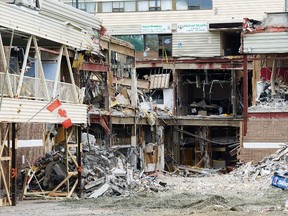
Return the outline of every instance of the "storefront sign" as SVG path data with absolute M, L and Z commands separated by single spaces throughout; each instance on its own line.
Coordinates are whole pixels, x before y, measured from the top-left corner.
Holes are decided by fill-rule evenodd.
M 207 32 L 208 30 L 208 24 L 206 23 L 178 23 L 177 26 L 177 32 L 183 33 L 200 32 Z
M 146 34 L 163 33 L 171 33 L 171 24 L 142 24 L 141 27 L 141 33 Z

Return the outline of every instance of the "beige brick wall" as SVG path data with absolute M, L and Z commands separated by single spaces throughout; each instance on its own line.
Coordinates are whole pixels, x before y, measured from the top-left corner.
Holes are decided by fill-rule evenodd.
M 288 142 L 288 118 L 271 118 L 270 119 L 268 115 L 267 118 L 249 118 L 247 125 L 247 133 L 245 137 L 243 137 L 243 142 L 261 142 L 265 143 L 269 142 L 273 143 L 278 142 Z M 241 148 L 238 157 L 239 160 L 245 162 L 253 161 L 256 162 L 261 161 L 265 157 L 270 155 L 274 153 L 277 149 L 271 149 L 265 148 L 265 145 L 263 145 L 263 148 Z

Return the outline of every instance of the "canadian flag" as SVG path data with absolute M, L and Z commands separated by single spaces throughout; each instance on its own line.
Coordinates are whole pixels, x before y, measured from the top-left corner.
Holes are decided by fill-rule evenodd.
M 49 106 L 47 108 L 61 123 L 64 128 L 68 128 L 73 125 L 70 118 L 67 115 L 67 114 L 66 110 L 62 108 L 62 105 L 58 98 L 57 98 L 52 102 L 51 102 Z

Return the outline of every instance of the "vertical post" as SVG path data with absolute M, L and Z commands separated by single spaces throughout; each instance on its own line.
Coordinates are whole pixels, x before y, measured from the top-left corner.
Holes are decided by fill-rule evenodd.
M 16 94 L 17 97 L 19 97 L 19 95 L 20 95 L 23 82 L 25 71 L 26 70 L 27 62 L 29 55 L 30 48 L 32 39 L 32 36 L 30 36 L 27 42 L 24 58 L 21 70 L 18 86 Z
M 78 93 L 77 91 L 75 82 L 72 68 L 70 60 L 68 51 L 67 46 L 64 46 L 64 52 L 66 57 L 67 65 L 71 80 L 72 85 L 73 89 L 72 87 L 74 97 L 74 101 L 75 103 L 79 103 L 78 97 Z
M 42 80 L 44 91 L 46 99 L 46 100 L 50 101 L 50 97 L 47 84 L 46 81 L 44 72 L 41 58 L 41 53 L 40 53 L 37 41 L 37 39 L 34 35 L 33 37 L 33 41 L 35 48 L 37 59 L 38 59 L 39 69 L 41 76 L 40 81 Z M 42 97 L 42 95 L 39 96 Z
M 231 76 L 232 80 L 231 78 L 232 86 L 231 84 L 232 88 L 231 93 L 232 104 L 233 116 L 235 117 L 237 114 L 237 107 L 236 92 L 236 74 L 235 70 L 231 70 Z
M 16 165 L 16 126 L 15 128 L 16 123 L 12 123 L 12 168 L 11 181 L 12 183 L 11 187 L 12 201 L 12 205 L 15 206 L 16 206 L 16 178 L 17 174 Z
M 177 69 L 173 68 L 172 77 L 173 75 L 173 84 L 174 100 L 174 107 L 173 114 L 176 115 L 177 115 L 177 79 L 178 79 L 176 75 L 176 70 Z
M 59 51 L 59 55 L 57 61 L 57 65 L 55 77 L 54 82 L 53 94 L 53 98 L 56 98 L 57 88 L 59 82 L 60 72 L 61 63 L 63 52 L 63 48 L 64 46 L 62 45 Z
M 77 142 L 78 146 L 77 151 L 77 156 L 78 170 L 77 168 L 78 174 L 78 186 L 77 184 L 78 190 L 78 195 L 80 199 L 82 197 L 81 180 L 82 167 L 81 160 L 82 155 L 81 154 L 82 150 L 81 141 L 81 127 L 79 126 L 77 131 L 78 133 L 77 139 L 78 138 Z
M 247 65 L 248 63 L 247 56 L 245 53 L 243 56 L 243 134 L 241 135 L 245 136 L 247 132 L 247 128 L 248 114 L 248 72 Z

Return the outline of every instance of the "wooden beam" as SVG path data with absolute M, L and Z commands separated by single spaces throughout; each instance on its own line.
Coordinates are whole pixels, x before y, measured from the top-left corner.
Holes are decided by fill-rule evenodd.
M 40 81 L 41 79 L 44 87 L 44 90 L 46 98 L 46 100 L 50 101 L 50 97 L 47 85 L 45 78 L 45 76 L 42 64 L 41 56 L 37 42 L 37 40 L 35 36 L 33 36 L 33 41 L 35 48 L 37 58 L 38 62 L 38 66 L 40 71 L 41 76 Z
M 71 81 L 73 88 L 74 102 L 77 103 L 78 103 L 78 95 L 76 87 L 73 73 L 71 64 L 69 55 L 68 51 L 67 46 L 64 46 L 64 51 L 66 58 L 68 70 L 70 75 Z
M 5 83 L 5 80 L 7 81 L 9 95 L 12 99 L 13 95 L 13 92 L 10 79 L 9 72 L 9 65 L 10 53 L 8 57 L 6 57 L 3 43 L 1 33 L 0 34 L 0 53 L 2 57 L 3 66 L 4 66 L 5 75 L 5 79 L 4 80 L 3 78 L 3 82 L 0 83 L 1 85 L 1 97 L 3 97 L 2 92 L 3 87 Z M 10 48 L 11 49 L 13 39 L 14 31 L 13 32 L 11 37 Z M 10 50 L 9 53 L 11 52 Z M 2 101 L 2 98 L 1 99 Z
M 56 98 L 57 95 L 56 95 L 58 83 L 59 83 L 60 71 L 61 63 L 63 52 L 63 48 L 64 46 L 62 45 L 59 51 L 59 53 L 57 61 L 57 65 L 55 77 L 54 83 L 53 94 L 53 98 Z
M 22 66 L 19 80 L 18 87 L 16 93 L 16 97 L 19 97 L 20 95 L 23 82 L 25 71 L 26 73 L 26 68 L 29 55 L 30 48 L 31 46 L 32 36 L 30 36 L 27 42 L 25 53 Z

